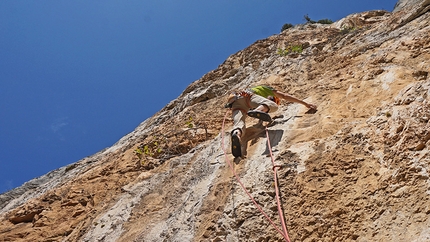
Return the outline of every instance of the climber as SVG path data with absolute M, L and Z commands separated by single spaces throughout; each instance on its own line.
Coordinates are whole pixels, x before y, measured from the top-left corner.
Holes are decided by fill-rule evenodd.
M 242 157 L 241 144 L 241 137 L 244 137 L 246 130 L 246 126 L 245 122 L 246 114 L 251 117 L 256 118 L 262 121 L 271 122 L 272 118 L 268 113 L 277 111 L 281 99 L 291 102 L 299 103 L 305 106 L 311 110 L 316 110 L 317 106 L 305 102 L 287 94 L 276 90 L 270 86 L 260 85 L 244 91 L 236 92 L 230 95 L 228 99 L 228 103 L 224 107 L 232 109 L 232 116 L 234 124 L 231 134 L 232 153 L 234 157 Z

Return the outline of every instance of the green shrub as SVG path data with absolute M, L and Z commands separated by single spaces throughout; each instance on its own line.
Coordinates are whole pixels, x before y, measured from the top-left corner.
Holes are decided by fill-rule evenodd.
M 277 54 L 281 56 L 285 56 L 288 55 L 288 50 L 279 48 L 277 50 Z
M 328 19 L 323 19 L 316 21 L 321 24 L 331 24 L 334 22 L 332 20 Z
M 277 50 L 277 54 L 279 54 L 281 56 L 285 56 L 291 53 L 294 53 L 299 54 L 303 52 L 303 45 L 301 44 L 293 44 L 288 46 L 284 49 L 278 48 Z
M 287 23 L 283 25 L 281 29 L 281 32 L 285 30 L 293 27 L 293 25 L 289 23 Z
M 312 23 L 310 24 L 315 23 L 317 23 L 311 19 L 308 15 L 307 13 L 304 17 L 307 23 Z
M 149 135 L 144 137 L 139 145 L 135 148 L 134 153 L 138 159 L 140 165 L 145 167 L 143 169 L 152 169 L 156 163 L 160 164 L 171 158 L 188 152 L 199 143 L 208 139 L 209 135 L 206 123 L 195 119 L 191 116 L 185 119 L 181 119 L 184 121 L 175 122 L 164 130 L 153 131 L 153 133 L 158 135 Z
M 193 121 L 192 117 L 189 117 L 189 120 L 185 123 L 188 128 L 193 128 Z
M 291 48 L 290 47 L 292 53 L 300 53 L 298 54 L 302 53 L 303 49 L 303 47 L 300 43 L 299 45 L 292 45 Z
M 328 19 L 323 19 L 316 21 L 313 20 L 306 14 L 304 17 L 307 23 L 311 23 L 311 24 L 315 23 L 326 24 L 332 24 L 333 22 L 332 20 Z
M 343 34 L 347 34 L 351 32 L 353 32 L 357 30 L 358 30 L 358 28 L 354 26 L 342 26 L 341 30 L 339 31 Z

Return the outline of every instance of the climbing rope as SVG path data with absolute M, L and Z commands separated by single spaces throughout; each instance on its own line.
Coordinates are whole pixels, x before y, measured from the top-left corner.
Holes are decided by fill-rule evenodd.
M 283 231 L 287 241 L 290 241 L 285 221 L 283 214 L 283 210 L 282 210 L 280 198 L 279 193 L 278 183 L 277 176 L 277 171 L 280 166 L 275 164 L 274 156 L 273 155 L 269 137 L 268 128 L 267 127 L 265 128 L 266 134 L 268 147 L 271 158 L 274 175 L 274 180 L 276 196 L 277 203 L 278 209 L 278 213 L 280 218 Z
M 241 181 L 234 168 L 230 159 L 228 158 L 226 150 L 224 143 L 225 129 L 225 122 L 227 117 L 228 111 L 227 111 L 224 117 L 222 127 L 222 148 L 224 153 L 225 159 L 227 162 L 231 170 L 237 181 L 245 192 L 256 207 L 264 216 L 269 222 L 284 238 L 287 242 L 290 242 L 287 232 L 284 220 L 282 215 L 282 211 L 280 206 L 280 202 L 278 202 L 278 212 L 281 218 L 282 224 L 282 225 L 284 232 L 280 229 L 275 224 L 270 218 L 263 210 L 260 205 L 256 202 L 252 195 L 250 194 Z M 274 169 L 275 175 L 275 181 L 276 191 L 277 201 L 279 201 L 279 195 L 277 187 L 276 170 L 278 167 L 274 165 L 274 161 L 273 156 L 271 151 L 270 142 L 268 138 L 268 140 L 270 153 L 272 157 L 273 171 Z M 269 139 L 268 133 L 266 128 L 267 139 L 268 137 Z

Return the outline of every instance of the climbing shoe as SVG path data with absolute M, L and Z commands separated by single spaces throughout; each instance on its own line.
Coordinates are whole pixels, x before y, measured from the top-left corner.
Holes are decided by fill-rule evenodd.
M 236 132 L 233 132 L 231 138 L 231 143 L 232 153 L 234 157 L 241 157 L 242 155 L 241 147 L 241 143 L 240 138 Z
M 256 118 L 263 121 L 270 122 L 272 121 L 272 119 L 269 114 L 258 110 L 251 110 L 247 112 L 248 116 L 255 118 Z

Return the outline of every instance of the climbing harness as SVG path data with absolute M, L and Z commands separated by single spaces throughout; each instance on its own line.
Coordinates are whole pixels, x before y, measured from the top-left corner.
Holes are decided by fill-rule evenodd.
M 270 218 L 263 210 L 260 205 L 256 202 L 252 195 L 250 194 L 241 181 L 234 168 L 230 159 L 228 158 L 224 143 L 225 129 L 225 122 L 228 114 L 228 110 L 224 117 L 222 127 L 222 138 L 221 142 L 225 158 L 231 170 L 237 181 L 245 192 L 256 207 L 269 222 L 284 238 L 287 242 L 291 242 L 290 241 L 285 223 L 281 206 L 280 201 L 278 188 L 277 181 L 277 174 L 276 172 L 279 166 L 275 165 L 270 143 L 267 126 L 266 129 L 266 133 L 269 151 L 271 156 L 274 174 L 275 180 L 276 198 L 278 206 L 278 211 L 280 218 L 282 226 L 282 230 L 278 228 L 275 224 Z
M 234 102 L 235 101 L 242 98 L 245 98 L 246 102 L 248 107 L 251 108 L 250 99 L 253 94 L 252 92 L 248 91 L 236 91 L 232 93 L 231 93 L 228 98 L 228 103 L 223 107 L 228 108 L 232 108 L 232 106 Z

